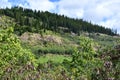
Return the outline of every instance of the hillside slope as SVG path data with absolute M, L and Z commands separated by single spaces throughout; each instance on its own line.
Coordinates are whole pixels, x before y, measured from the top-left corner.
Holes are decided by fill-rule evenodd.
M 88 37 L 92 39 L 96 42 L 103 47 L 108 46 L 113 46 L 117 45 L 117 42 L 120 38 L 119 36 L 112 36 L 104 34 L 98 33 L 94 33 L 82 32 L 81 31 L 80 36 L 72 32 L 72 33 L 55 32 L 51 30 L 46 30 L 44 33 L 44 30 L 41 30 L 41 33 L 28 32 L 26 29 L 23 34 L 19 35 L 18 36 L 22 43 L 24 47 L 30 49 L 32 52 L 37 54 L 42 53 L 54 53 L 52 54 L 56 53 L 65 54 L 63 53 L 67 54 L 71 54 L 73 52 L 73 48 L 78 47 L 80 43 L 80 41 L 79 37 L 82 36 Z M 8 27 L 9 26 L 13 26 L 15 29 L 14 33 L 20 33 L 18 32 L 25 30 L 21 28 L 21 31 L 19 28 L 17 32 L 16 30 L 16 25 L 20 25 L 17 23 L 16 23 L 15 19 L 7 16 L 1 16 L 0 19 L 0 25 Z M 25 27 L 30 27 L 28 26 L 22 26 Z M 18 27 L 23 27 L 21 26 L 20 26 Z
M 120 76 L 120 57 L 120 51 L 119 47 L 120 48 L 118 44 L 120 44 L 120 37 L 118 36 L 112 36 L 104 34 L 98 33 L 90 33 L 82 31 L 79 35 L 77 33 L 64 31 L 56 32 L 52 30 L 46 29 L 41 29 L 40 32 L 34 32 L 35 28 L 33 31 L 26 30 L 31 26 L 26 25 L 20 26 L 20 24 L 13 18 L 6 16 L 1 16 L 0 19 L 0 46 L 0 55 L 1 53 L 0 62 L 0 79 L 3 80 L 15 80 L 13 79 L 20 80 L 34 80 L 32 79 L 38 80 L 36 79 L 45 80 L 95 80 L 99 80 L 97 79 L 104 80 L 110 80 L 108 79 L 118 80 L 120 79 L 119 74 Z M 69 28 L 63 28 L 62 26 L 62 30 L 66 30 Z M 14 35 L 13 32 L 13 28 L 15 28 Z M 17 34 L 22 33 L 21 36 Z

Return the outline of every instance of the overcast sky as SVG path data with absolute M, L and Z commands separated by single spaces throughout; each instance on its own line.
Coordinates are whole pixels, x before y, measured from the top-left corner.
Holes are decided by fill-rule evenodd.
M 120 34 L 120 19 L 119 21 L 120 17 L 120 0 L 0 0 L 0 8 L 2 8 L 14 6 L 21 6 L 27 8 L 35 9 L 37 10 L 48 11 L 60 14 L 63 14 L 69 17 L 76 18 L 81 18 L 85 20 L 90 21 L 93 23 L 94 23 L 105 26 L 106 27 L 108 27 L 112 29 L 117 29 L 117 30 Z

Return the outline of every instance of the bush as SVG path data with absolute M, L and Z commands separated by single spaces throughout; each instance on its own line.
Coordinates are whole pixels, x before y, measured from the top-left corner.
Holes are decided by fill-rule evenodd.
M 76 48 L 72 55 L 72 61 L 70 62 L 67 61 L 67 63 L 65 61 L 65 64 L 68 64 L 67 67 L 68 71 L 69 71 L 71 76 L 76 80 L 76 79 L 80 80 L 84 78 L 84 79 L 88 78 L 86 79 L 91 80 L 91 75 L 94 69 L 101 66 L 101 62 L 102 63 L 99 58 L 96 58 L 95 55 L 97 54 L 94 49 L 95 42 L 94 44 L 93 40 L 90 39 L 86 37 L 80 37 L 80 46 L 77 50 Z
M 8 27 L 6 28 L 1 28 L 0 33 L 0 57 L 1 55 L 0 60 L 0 78 L 4 76 L 5 74 L 6 76 L 6 73 L 14 71 L 13 69 L 19 68 L 20 66 L 24 66 L 30 64 L 28 65 L 32 65 L 35 66 L 35 62 L 36 60 L 33 54 L 29 51 L 25 49 L 24 49 L 21 47 L 19 39 L 13 34 L 13 29 L 12 27 Z M 15 72 L 14 74 L 16 74 Z

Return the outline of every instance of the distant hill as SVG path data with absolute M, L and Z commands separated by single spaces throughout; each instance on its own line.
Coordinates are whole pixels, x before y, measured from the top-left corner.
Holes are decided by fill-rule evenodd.
M 16 34 L 20 35 L 24 33 L 25 32 L 31 32 L 38 33 L 45 32 L 47 30 L 51 30 L 55 32 L 66 33 L 70 33 L 72 32 L 78 35 L 80 35 L 83 31 L 91 33 L 93 32 L 96 33 L 101 33 L 111 35 L 117 35 L 117 31 L 113 30 L 109 28 L 106 28 L 102 26 L 96 25 L 98 24 L 93 24 L 90 22 L 85 21 L 82 19 L 76 19 L 67 17 L 63 15 L 59 15 L 54 13 L 51 13 L 47 11 L 46 12 L 38 11 L 30 9 L 28 9 L 20 7 L 11 7 L 13 8 L 0 9 L 0 15 L 5 15 L 10 17 L 14 19 L 16 23 L 14 28 L 16 33 Z

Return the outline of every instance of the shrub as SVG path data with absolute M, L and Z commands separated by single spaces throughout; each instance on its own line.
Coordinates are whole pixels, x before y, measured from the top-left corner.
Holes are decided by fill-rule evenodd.
M 86 37 L 82 37 L 81 35 L 80 40 L 80 47 L 76 49 L 75 50 L 72 55 L 72 61 L 70 62 L 66 61 L 68 62 L 66 63 L 70 65 L 67 65 L 68 71 L 70 71 L 70 75 L 75 79 L 76 79 L 80 80 L 84 78 L 84 79 L 87 78 L 89 80 L 91 80 L 91 75 L 94 69 L 97 67 L 101 66 L 101 62 L 102 63 L 99 58 L 96 58 L 95 55 L 97 54 L 94 49 L 94 44 L 96 43 L 92 42 L 94 41 Z
M 18 68 L 18 67 L 27 65 L 27 64 L 35 66 L 35 62 L 36 60 L 33 54 L 29 51 L 25 49 L 24 49 L 21 47 L 19 39 L 13 34 L 13 29 L 12 27 L 8 27 L 6 28 L 1 28 L 0 33 L 0 57 L 1 55 L 0 60 L 0 78 L 10 71 L 11 72 L 14 70 L 12 69 Z M 16 74 L 15 72 L 14 74 Z

